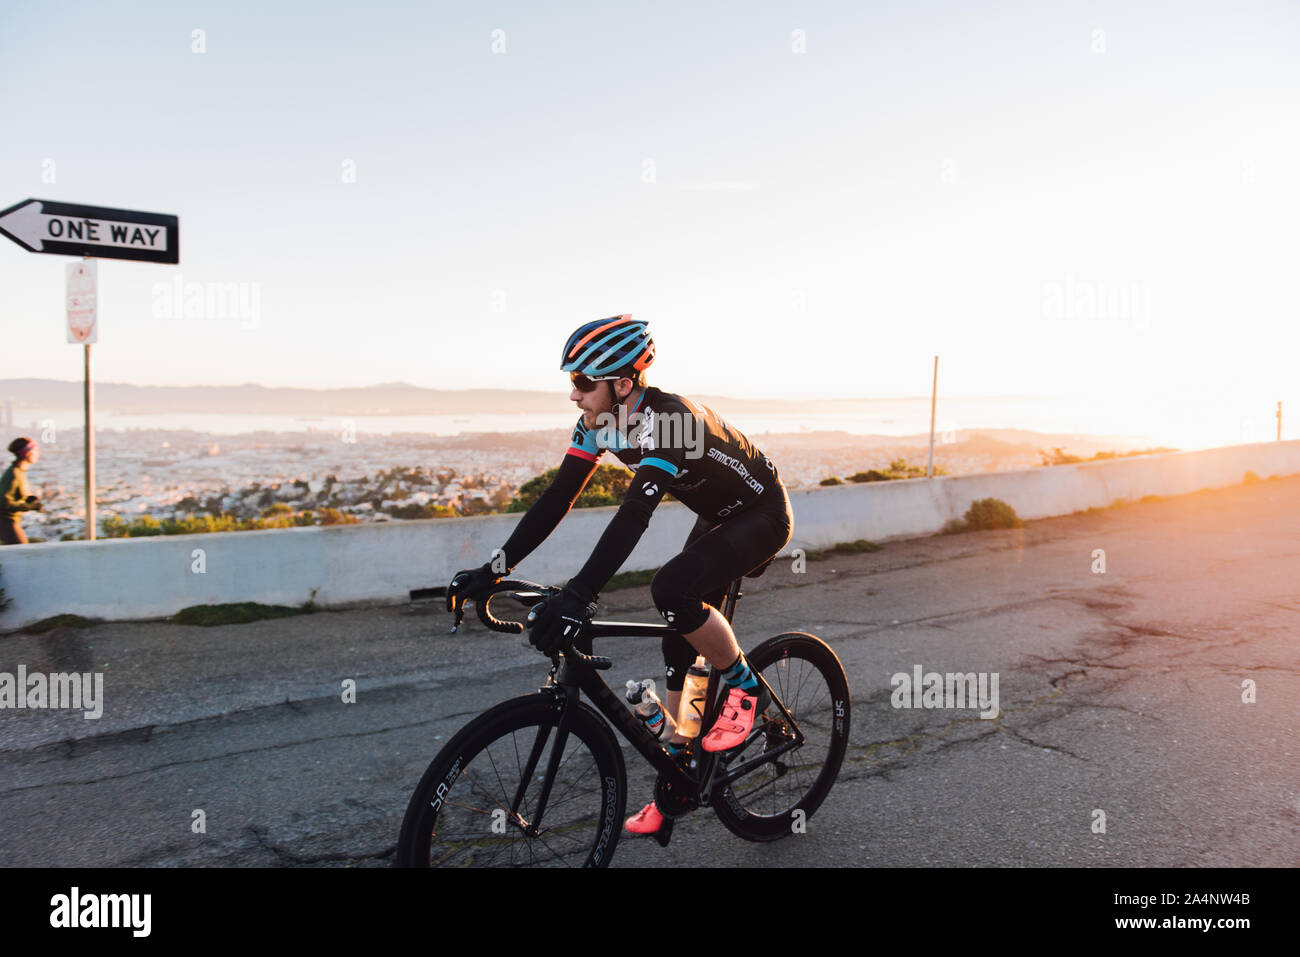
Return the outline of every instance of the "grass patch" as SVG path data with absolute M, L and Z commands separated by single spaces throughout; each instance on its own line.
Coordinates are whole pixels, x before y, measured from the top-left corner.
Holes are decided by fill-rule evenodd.
M 634 571 L 617 574 L 611 578 L 605 587 L 604 592 L 650 584 L 660 568 L 646 570 Z
M 1259 476 L 1252 470 L 1246 470 L 1243 476 L 1243 484 L 1247 484 L 1260 481 Z
M 838 543 L 830 548 L 829 552 L 837 554 L 845 554 L 869 552 L 873 552 L 881 550 L 882 546 L 867 540 L 860 539 L 850 542 L 844 542 Z
M 311 609 L 304 606 L 297 608 L 279 605 L 267 605 L 255 602 L 241 602 L 220 604 L 189 606 L 176 613 L 170 620 L 175 623 L 188 625 L 211 626 L 246 623 L 266 619 L 282 618 L 310 613 Z
M 97 619 L 91 619 L 75 614 L 61 614 L 40 620 L 17 630 L 21 633 L 28 634 L 42 634 L 59 627 L 82 628 L 89 628 L 101 622 Z
M 840 555 L 880 551 L 883 547 L 868 540 L 860 539 L 850 542 L 842 542 L 825 549 L 805 549 L 804 553 L 806 561 L 821 561 L 835 555 Z

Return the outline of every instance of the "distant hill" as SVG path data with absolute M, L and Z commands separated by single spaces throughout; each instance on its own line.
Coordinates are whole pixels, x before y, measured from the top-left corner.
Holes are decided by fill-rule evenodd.
M 251 383 L 235 386 L 144 386 L 107 382 L 94 383 L 96 408 L 117 414 L 202 413 L 217 410 L 230 414 L 323 415 L 337 416 L 450 414 L 455 415 L 560 412 L 574 409 L 562 384 L 554 391 L 484 389 L 462 390 L 427 389 L 400 382 L 342 389 L 311 389 L 263 386 Z M 690 395 L 691 399 L 709 406 L 722 415 L 744 413 L 852 413 L 875 399 L 739 399 L 717 396 Z M 17 378 L 0 380 L 0 401 L 13 400 L 16 410 L 35 407 L 44 410 L 80 409 L 82 405 L 82 381 Z M 928 398 L 916 398 L 917 403 L 928 403 Z

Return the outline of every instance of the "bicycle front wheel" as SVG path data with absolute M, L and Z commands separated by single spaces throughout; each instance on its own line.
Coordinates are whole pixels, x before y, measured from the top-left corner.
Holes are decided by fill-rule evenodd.
M 399 838 L 396 863 L 404 867 L 465 866 L 606 866 L 620 836 L 626 798 L 626 777 L 622 754 L 606 722 L 589 706 L 581 702 L 572 710 L 569 732 L 540 822 L 535 815 L 553 748 L 561 709 L 553 692 L 542 692 L 506 701 L 470 722 L 442 749 L 423 776 L 408 806 Z
M 804 633 L 786 633 L 765 641 L 746 657 L 751 667 L 759 671 L 793 719 L 804 739 L 801 745 L 775 754 L 770 760 L 724 787 L 713 807 L 723 824 L 732 832 L 750 841 L 772 841 L 793 833 L 821 805 L 838 774 L 847 747 L 850 728 L 850 695 L 845 673 L 834 651 L 820 639 Z M 793 729 L 774 702 L 754 725 L 765 729 L 727 763 L 732 768 L 782 747 L 794 739 Z

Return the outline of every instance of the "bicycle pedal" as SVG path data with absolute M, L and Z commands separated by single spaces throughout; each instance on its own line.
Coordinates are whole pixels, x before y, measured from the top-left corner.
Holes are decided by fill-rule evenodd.
M 654 838 L 661 847 L 667 847 L 670 841 L 675 821 L 671 818 L 665 818 L 659 829 L 653 835 Z

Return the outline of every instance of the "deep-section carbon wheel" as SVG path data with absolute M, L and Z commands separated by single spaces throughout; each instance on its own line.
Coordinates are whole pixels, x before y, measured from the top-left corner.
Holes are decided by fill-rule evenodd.
M 843 668 L 831 648 L 813 635 L 788 632 L 765 641 L 746 657 L 751 667 L 759 671 L 793 718 L 804 739 L 800 746 L 786 750 L 725 787 L 712 805 L 724 825 L 735 834 L 753 841 L 771 841 L 791 834 L 798 820 L 807 820 L 820 805 L 837 777 L 847 746 L 850 728 L 850 694 Z M 755 732 L 744 747 L 729 757 L 728 767 L 733 769 L 756 757 L 772 752 L 795 739 L 792 727 L 774 702 L 755 723 Z
M 422 778 L 407 809 L 398 844 L 396 865 L 409 867 L 462 866 L 605 866 L 612 856 L 622 828 L 626 796 L 626 778 L 622 754 L 607 724 L 590 706 L 580 703 L 571 713 L 570 730 L 539 827 L 534 816 L 553 749 L 560 712 L 557 694 L 546 691 L 505 701 L 467 724 L 439 753 Z M 534 757 L 534 768 L 513 811 L 530 757 Z

